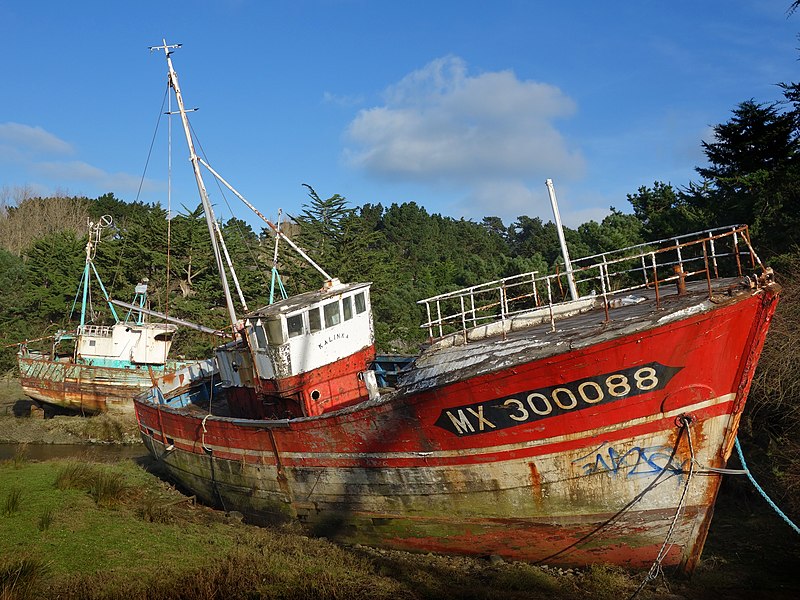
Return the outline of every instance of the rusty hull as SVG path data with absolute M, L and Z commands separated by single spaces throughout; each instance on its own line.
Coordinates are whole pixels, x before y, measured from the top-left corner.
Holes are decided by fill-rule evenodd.
M 172 477 L 208 503 L 241 512 L 257 523 L 297 520 L 313 533 L 344 541 L 426 552 L 497 554 L 508 559 L 571 565 L 610 562 L 633 567 L 650 566 L 666 542 L 665 564 L 692 571 L 702 550 L 721 477 L 714 469 L 724 467 L 752 374 L 777 298 L 776 286 L 754 291 L 741 290 L 709 301 L 685 296 L 662 302 L 660 308 L 638 305 L 613 312 L 614 321 L 605 324 L 596 312 L 566 319 L 555 334 L 544 326 L 461 346 L 434 347 L 423 353 L 396 391 L 351 407 L 313 417 L 273 421 L 198 414 L 137 398 L 135 402 L 142 437 L 150 452 L 165 464 Z
M 164 367 L 154 371 L 146 366 L 133 366 L 129 368 L 107 367 L 86 364 L 75 362 L 71 359 L 51 359 L 47 356 L 29 350 L 23 355 L 17 356 L 23 392 L 32 399 L 52 405 L 88 413 L 111 412 L 133 414 L 132 400 L 135 395 L 151 387 L 155 378 L 164 373 Z M 166 370 L 177 368 L 168 363 Z

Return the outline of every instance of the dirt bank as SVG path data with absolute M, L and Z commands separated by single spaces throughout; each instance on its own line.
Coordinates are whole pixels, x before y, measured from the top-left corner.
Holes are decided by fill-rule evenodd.
M 90 417 L 83 417 L 79 415 L 62 415 L 48 416 L 23 394 L 18 380 L 13 378 L 2 378 L 0 382 L 0 443 L 59 444 L 137 444 L 141 442 L 133 415 L 101 415 Z

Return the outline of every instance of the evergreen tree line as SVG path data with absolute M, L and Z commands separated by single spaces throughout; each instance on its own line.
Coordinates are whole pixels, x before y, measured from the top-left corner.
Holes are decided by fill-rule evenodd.
M 800 84 L 783 83 L 784 102 L 763 104 L 751 99 L 738 104 L 728 121 L 714 126 L 714 139 L 701 143 L 708 163 L 696 168 L 698 179 L 679 186 L 657 181 L 628 195 L 629 213 L 612 207 L 608 216 L 564 231 L 573 258 L 723 225 L 748 224 L 762 259 L 774 267 L 785 289 L 751 396 L 752 409 L 744 428 L 769 451 L 772 469 L 786 493 L 800 483 L 800 444 L 794 441 L 800 428 L 800 379 L 795 372 L 800 354 L 795 344 L 800 318 L 796 279 L 800 272 L 800 148 Z M 110 215 L 113 220 L 97 249 L 95 264 L 112 298 L 129 301 L 138 282 L 147 279 L 152 309 L 201 324 L 224 329 L 228 319 L 202 207 L 186 207 L 170 219 L 162 206 L 123 201 L 110 193 L 99 197 L 26 197 L 0 204 L 0 369 L 5 372 L 15 369 L 15 343 L 75 327 L 70 319 L 84 265 L 87 221 Z M 478 222 L 432 214 L 414 202 L 352 206 L 338 193 L 325 199 L 306 185 L 307 200 L 301 212 L 282 225 L 289 236 L 330 274 L 344 281 L 372 281 L 376 336 L 380 352 L 411 351 L 426 334 L 419 327 L 423 316 L 417 301 L 440 293 L 529 271 L 556 272 L 562 259 L 555 224 L 524 215 L 507 225 L 494 215 Z M 256 232 L 247 222 L 233 217 L 220 225 L 250 310 L 268 303 L 275 237 L 267 227 Z M 283 245 L 276 264 L 289 295 L 320 287 L 321 276 Z M 173 353 L 189 357 L 207 357 L 217 340 L 190 330 L 179 331 Z M 108 323 L 111 316 L 97 289 L 92 291 L 91 319 Z M 800 512 L 799 499 L 791 508 Z
M 58 329 L 74 328 L 89 221 L 97 223 L 104 214 L 112 217 L 112 225 L 104 230 L 93 262 L 111 298 L 130 301 L 136 283 L 147 280 L 151 309 L 207 326 L 225 329 L 229 320 L 202 208 L 185 209 L 169 220 L 162 206 L 125 202 L 108 194 L 97 198 L 31 198 L 4 208 L 0 220 L 0 260 L 3 282 L 0 291 L 0 334 L 4 345 L 50 335 Z M 324 200 L 308 185 L 308 200 L 302 211 L 280 227 L 332 276 L 344 281 L 372 281 L 377 343 L 386 352 L 413 351 L 426 334 L 420 327 L 423 315 L 416 301 L 447 291 L 533 270 L 545 273 L 564 269 L 554 223 L 523 216 L 507 227 L 495 216 L 479 222 L 430 214 L 416 203 L 352 207 L 338 193 Z M 234 217 L 220 225 L 249 309 L 268 304 L 275 237 L 268 226 L 257 232 L 247 223 Z M 615 210 L 600 223 L 592 222 L 565 231 L 573 255 L 584 255 L 642 242 L 642 227 L 638 217 Z M 289 295 L 321 287 L 323 277 L 282 241 L 276 266 Z M 176 338 L 176 352 L 193 357 L 208 355 L 215 339 L 183 329 Z M 107 324 L 112 317 L 97 286 L 91 287 L 91 320 Z M 0 365 L 4 371 L 14 367 L 14 348 L 7 348 Z M 37 233 L 19 235 L 36 222 Z M 66 211 L 79 216 L 65 219 Z

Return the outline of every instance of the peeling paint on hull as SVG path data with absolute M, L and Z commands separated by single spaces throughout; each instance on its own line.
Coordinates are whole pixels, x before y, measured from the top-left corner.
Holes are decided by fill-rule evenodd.
M 169 408 L 137 396 L 135 406 L 143 441 L 175 479 L 207 502 L 241 512 L 258 523 L 297 519 L 314 533 L 339 540 L 428 552 L 495 554 L 511 559 L 577 565 L 603 561 L 638 567 L 651 565 L 675 520 L 671 549 L 663 562 L 691 572 L 700 556 L 721 477 L 711 470 L 726 465 L 755 366 L 777 298 L 773 290 L 760 290 L 659 323 L 663 309 L 590 335 L 576 334 L 562 343 L 533 328 L 508 337 L 424 352 L 402 386 L 381 398 L 319 416 L 279 421 L 246 421 Z M 704 474 L 689 477 L 692 463 Z
M 89 413 L 107 412 L 105 411 L 133 414 L 133 397 L 152 386 L 155 378 L 167 371 L 177 369 L 178 363 L 165 366 L 161 365 L 150 370 L 145 366 L 132 366 L 128 368 L 108 367 L 78 363 L 64 360 L 51 360 L 47 357 L 39 356 L 29 352 L 27 356 L 18 356 L 18 363 L 22 388 L 24 393 L 35 400 L 53 405 Z

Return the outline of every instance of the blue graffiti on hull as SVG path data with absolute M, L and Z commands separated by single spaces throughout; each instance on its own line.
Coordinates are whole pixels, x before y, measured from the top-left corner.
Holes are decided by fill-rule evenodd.
M 623 452 L 605 442 L 600 447 L 588 454 L 573 460 L 572 463 L 579 466 L 586 475 L 605 473 L 613 477 L 621 476 L 627 478 L 655 477 L 664 471 L 668 471 L 673 475 L 683 475 L 686 461 L 680 461 L 676 456 L 672 456 L 672 448 L 665 446 L 633 447 Z

